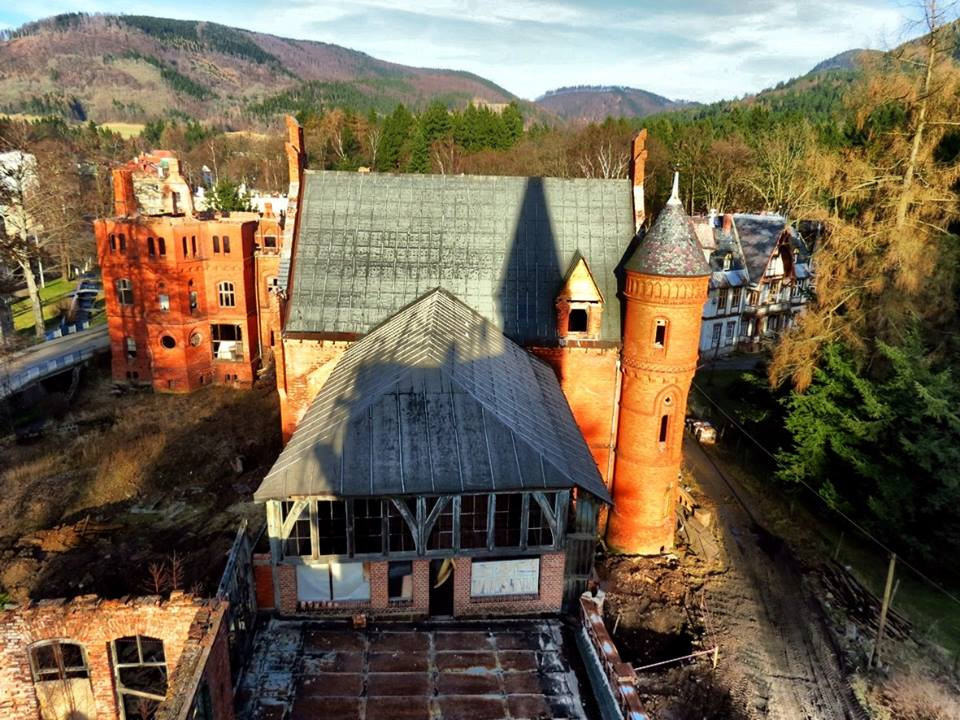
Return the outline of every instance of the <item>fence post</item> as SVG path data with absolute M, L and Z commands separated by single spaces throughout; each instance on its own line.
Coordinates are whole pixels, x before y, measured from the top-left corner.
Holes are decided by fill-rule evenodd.
M 881 610 L 877 636 L 869 665 L 874 668 L 879 661 L 880 653 L 880 647 L 884 631 L 892 593 L 894 575 L 895 571 L 896 557 L 896 553 L 891 553 Z

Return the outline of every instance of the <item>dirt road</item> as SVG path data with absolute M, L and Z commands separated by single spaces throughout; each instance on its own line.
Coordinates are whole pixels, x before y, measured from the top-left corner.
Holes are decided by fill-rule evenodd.
M 751 717 L 789 720 L 812 719 L 866 719 L 847 682 L 839 657 L 832 644 L 820 610 L 803 585 L 801 569 L 785 544 L 755 523 L 750 498 L 733 480 L 729 483 L 700 446 L 690 438 L 685 438 L 684 458 L 702 490 L 716 505 L 721 532 L 728 556 L 729 570 L 711 580 L 704 588 L 708 619 L 721 649 L 721 669 L 732 692 Z

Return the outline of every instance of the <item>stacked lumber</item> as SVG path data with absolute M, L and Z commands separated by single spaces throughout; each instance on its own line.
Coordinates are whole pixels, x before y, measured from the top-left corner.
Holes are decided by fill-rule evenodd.
M 820 566 L 820 574 L 828 591 L 833 595 L 835 604 L 842 608 L 852 620 L 872 634 L 877 635 L 882 604 L 880 599 L 866 588 L 843 567 L 834 562 Z M 906 639 L 912 633 L 912 623 L 892 607 L 888 609 L 885 636 L 900 640 Z

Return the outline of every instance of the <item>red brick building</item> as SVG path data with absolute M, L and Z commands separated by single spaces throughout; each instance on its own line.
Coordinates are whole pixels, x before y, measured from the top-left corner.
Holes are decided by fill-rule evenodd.
M 275 302 L 271 315 L 270 295 L 275 279 L 282 239 L 282 220 L 271 213 L 194 213 L 190 188 L 180 173 L 178 160 L 166 151 L 141 156 L 114 172 L 115 217 L 94 222 L 99 259 L 106 296 L 106 314 L 110 331 L 113 375 L 116 380 L 151 384 L 157 391 L 188 392 L 210 383 L 250 386 L 261 363 L 263 342 L 277 326 Z
M 94 596 L 83 596 L 68 602 L 61 600 L 42 601 L 21 609 L 0 611 L 0 716 L 7 720 L 62 720 L 69 718 L 133 720 L 233 720 L 233 697 L 223 600 L 200 600 L 175 592 L 167 601 L 157 597 L 117 600 L 100 600 Z

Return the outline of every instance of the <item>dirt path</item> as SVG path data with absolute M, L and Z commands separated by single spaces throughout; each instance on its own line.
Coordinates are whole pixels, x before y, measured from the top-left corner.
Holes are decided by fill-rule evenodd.
M 730 569 L 705 584 L 707 618 L 722 651 L 720 667 L 735 698 L 744 706 L 751 717 L 789 720 L 812 719 L 865 719 L 869 716 L 860 708 L 845 678 L 842 662 L 832 644 L 821 611 L 805 589 L 798 564 L 784 543 L 753 521 L 750 497 L 733 481 L 729 484 L 698 443 L 685 437 L 684 459 L 704 493 L 715 503 Z

